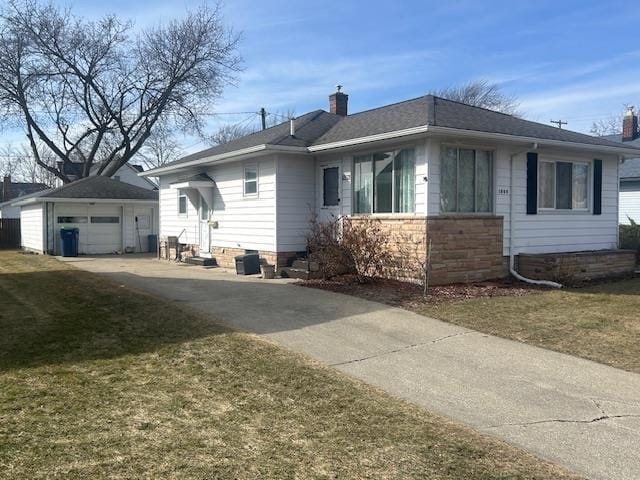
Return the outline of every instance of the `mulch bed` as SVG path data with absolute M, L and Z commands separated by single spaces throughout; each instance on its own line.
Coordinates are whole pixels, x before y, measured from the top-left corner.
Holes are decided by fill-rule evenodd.
M 440 286 L 433 286 L 429 288 L 427 300 L 423 298 L 422 287 L 415 284 L 393 280 L 381 279 L 371 279 L 365 284 L 358 283 L 356 276 L 350 275 L 345 275 L 326 280 L 311 280 L 298 282 L 297 285 L 342 293 L 407 309 L 413 309 L 420 306 L 441 304 L 476 298 L 487 298 L 499 296 L 513 296 L 518 297 L 550 290 L 546 287 L 536 286 L 510 279 L 503 279 L 467 284 L 455 284 Z

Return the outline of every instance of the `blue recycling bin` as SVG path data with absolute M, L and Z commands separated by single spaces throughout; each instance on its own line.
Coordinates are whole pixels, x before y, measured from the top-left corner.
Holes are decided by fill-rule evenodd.
M 156 252 L 157 250 L 157 235 L 155 234 L 149 234 L 148 237 L 148 252 Z
M 60 228 L 60 234 L 62 246 L 62 257 L 78 257 L 78 250 L 79 228 Z

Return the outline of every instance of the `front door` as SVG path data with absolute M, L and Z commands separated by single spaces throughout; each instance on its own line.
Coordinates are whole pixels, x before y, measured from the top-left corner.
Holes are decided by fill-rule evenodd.
M 340 216 L 341 210 L 341 175 L 339 162 L 338 163 L 324 164 L 320 165 L 319 186 L 318 190 L 319 194 L 318 202 L 319 206 L 319 221 L 327 221 L 332 219 L 336 219 Z
M 200 233 L 200 240 L 199 244 L 200 248 L 200 256 L 210 256 L 210 230 L 209 221 L 210 209 L 205 199 L 200 195 L 199 215 Z

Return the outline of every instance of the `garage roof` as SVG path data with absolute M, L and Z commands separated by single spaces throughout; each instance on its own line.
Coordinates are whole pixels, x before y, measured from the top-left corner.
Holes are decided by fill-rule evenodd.
M 29 199 L 31 202 L 49 199 L 76 199 L 99 200 L 123 200 L 154 201 L 158 201 L 158 192 L 139 187 L 103 176 L 90 176 L 70 183 L 61 187 L 44 191 L 39 195 L 33 196 Z M 29 201 L 25 199 L 25 204 Z

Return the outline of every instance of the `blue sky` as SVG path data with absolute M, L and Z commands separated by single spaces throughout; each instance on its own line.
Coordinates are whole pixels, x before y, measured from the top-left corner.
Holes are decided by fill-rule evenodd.
M 318 108 L 327 108 L 327 96 L 339 82 L 350 96 L 350 113 L 421 95 L 429 91 L 484 77 L 500 84 L 504 91 L 518 97 L 525 118 L 545 123 L 560 118 L 570 123 L 567 128 L 587 132 L 594 120 L 622 111 L 622 104 L 640 104 L 640 43 L 636 42 L 640 16 L 640 10 L 628 1 L 439 1 L 352 2 L 348 1 L 269 1 L 227 0 L 223 8 L 227 22 L 243 34 L 240 49 L 245 67 L 235 86 L 228 87 L 213 108 L 220 112 L 256 111 L 263 106 L 270 111 L 295 111 L 296 115 Z M 91 17 L 111 12 L 133 18 L 139 27 L 181 14 L 187 8 L 197 6 L 200 2 L 159 0 L 129 1 L 115 0 L 98 5 L 90 1 L 71 2 L 77 12 Z M 236 121 L 240 116 L 223 118 Z

